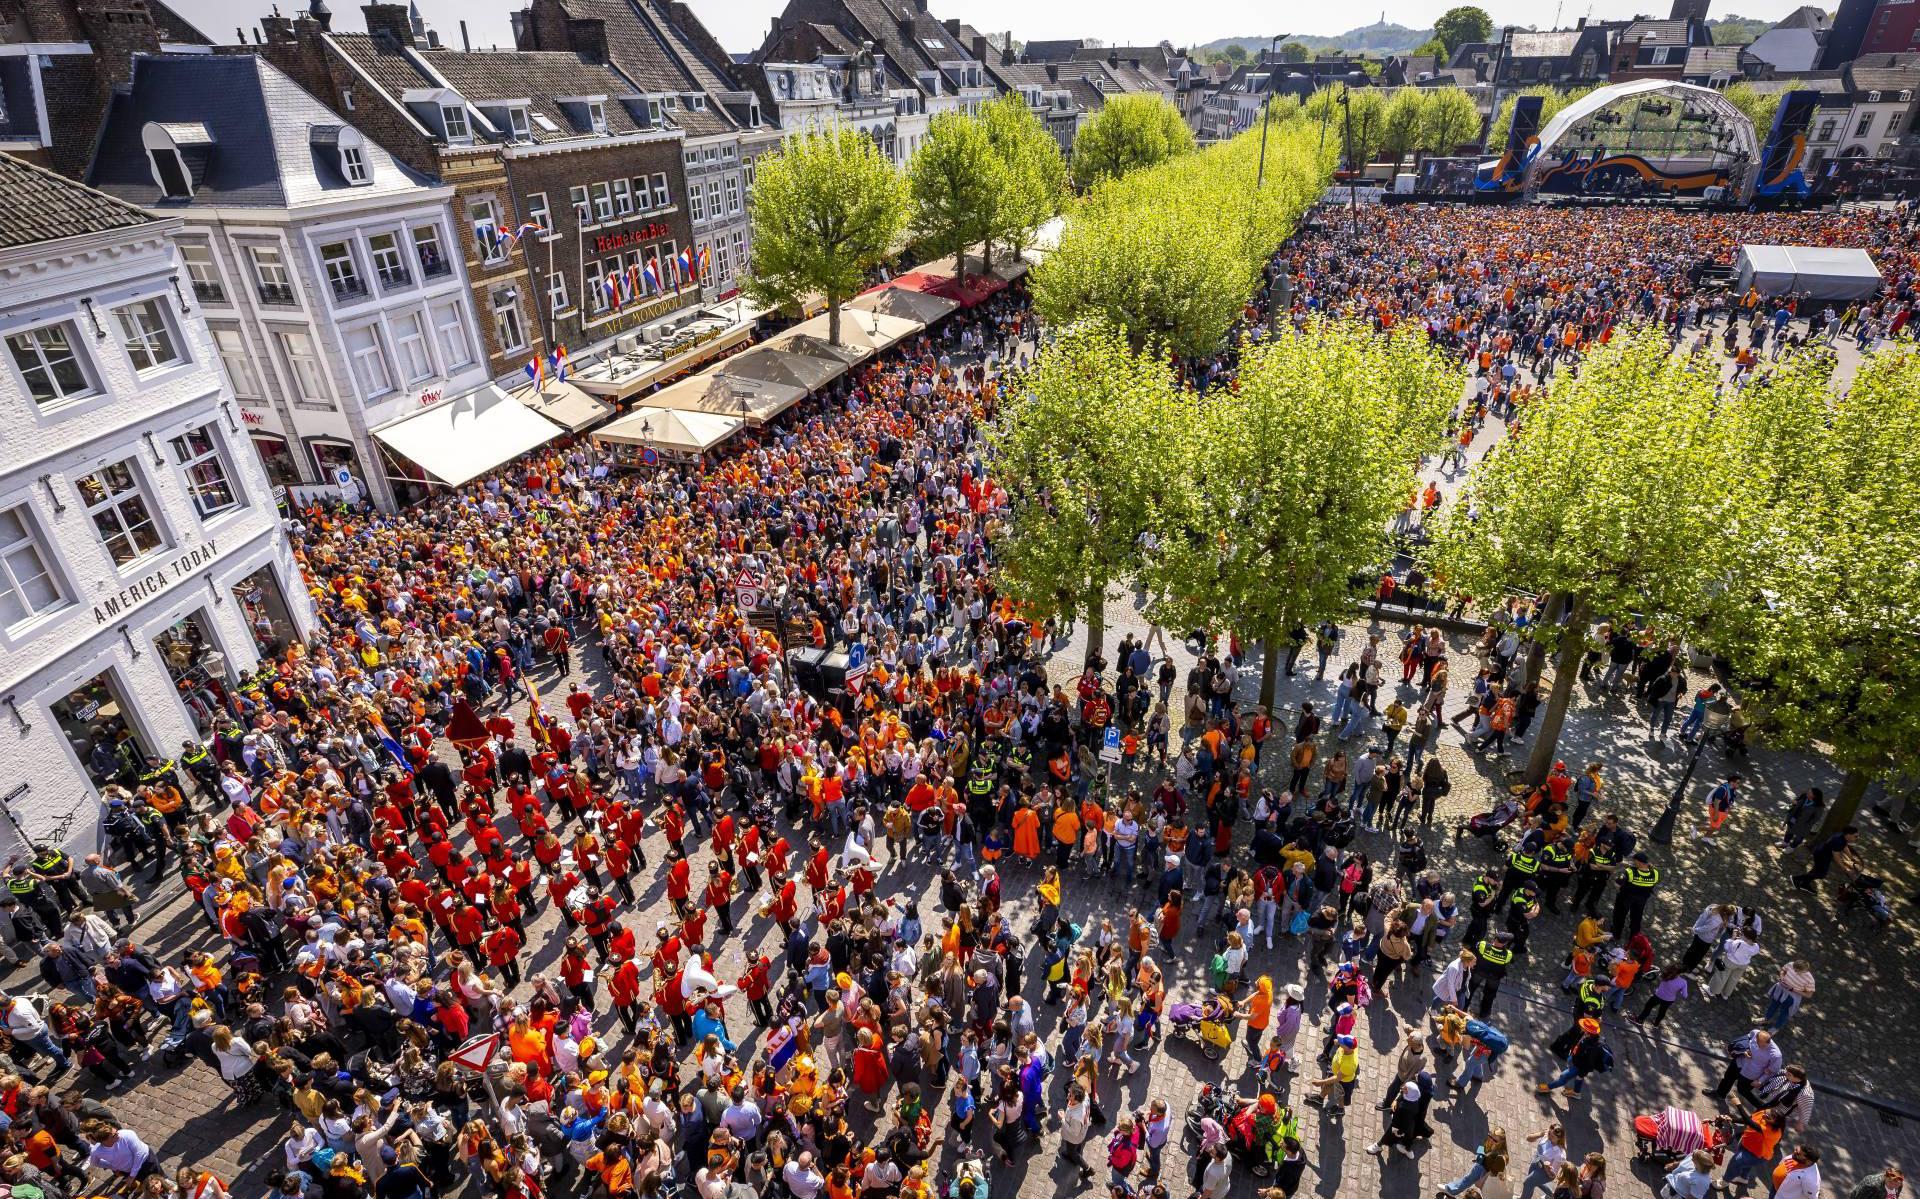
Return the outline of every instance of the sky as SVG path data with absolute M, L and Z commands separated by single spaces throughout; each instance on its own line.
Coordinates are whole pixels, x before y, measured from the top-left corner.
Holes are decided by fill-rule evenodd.
M 1261 6 L 1241 0 L 1066 0 L 930 0 L 935 17 L 958 17 L 984 32 L 1012 31 L 1018 40 L 1089 37 L 1113 44 L 1150 44 L 1166 39 L 1178 46 L 1225 37 L 1256 38 L 1277 33 L 1336 34 L 1381 17 L 1380 9 L 1329 5 Z M 1646 14 L 1665 16 L 1671 0 L 1516 0 L 1484 4 L 1497 25 L 1571 26 L 1576 18 L 1614 19 Z M 475 48 L 511 46 L 510 9 L 522 6 L 522 0 L 420 0 L 422 12 L 448 45 L 459 45 L 459 21 L 465 19 Z M 730 52 L 743 53 L 756 49 L 786 0 L 689 0 L 694 10 Z M 251 29 L 273 6 L 266 0 L 168 0 L 214 39 L 230 43 L 239 24 Z M 1396 0 L 1383 11 L 1386 21 L 1416 28 L 1426 27 L 1455 0 Z M 1801 5 L 1799 0 L 1717 0 L 1711 15 L 1778 19 Z M 356 0 L 328 0 L 338 29 L 364 28 Z M 1275 29 L 1263 29 L 1264 11 L 1292 9 Z M 281 11 L 290 13 L 305 0 L 281 0 Z

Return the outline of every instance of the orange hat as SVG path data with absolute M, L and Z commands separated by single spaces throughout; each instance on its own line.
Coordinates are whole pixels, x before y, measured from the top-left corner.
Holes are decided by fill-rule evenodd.
M 1589 1035 L 1598 1035 L 1601 1031 L 1602 1026 L 1599 1020 L 1589 1017 L 1580 1020 L 1579 1025 L 1581 1031 Z

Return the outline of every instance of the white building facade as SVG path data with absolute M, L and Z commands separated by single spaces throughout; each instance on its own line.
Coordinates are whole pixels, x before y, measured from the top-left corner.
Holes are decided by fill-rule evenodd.
M 0 337 L 6 345 L 0 392 L 0 592 L 0 788 L 8 818 L 0 824 L 0 856 L 19 852 L 23 840 L 56 843 L 78 854 L 98 847 L 101 787 L 131 782 L 228 723 L 226 703 L 267 656 L 312 630 L 312 608 L 284 533 L 266 471 L 251 450 L 211 332 L 190 298 L 185 264 L 171 239 L 180 227 L 11 158 L 0 158 L 0 200 L 35 207 L 39 229 L 53 212 L 67 236 L 7 244 L 0 252 Z

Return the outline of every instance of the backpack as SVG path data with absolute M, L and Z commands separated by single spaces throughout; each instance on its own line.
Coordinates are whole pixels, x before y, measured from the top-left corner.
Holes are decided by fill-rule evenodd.
M 1464 1027 L 1466 1036 L 1479 1043 L 1487 1050 L 1490 1058 L 1497 1059 L 1511 1046 L 1506 1035 L 1484 1022 L 1470 1019 Z
M 1108 1140 L 1108 1160 L 1111 1168 L 1123 1172 L 1130 1170 L 1137 1161 L 1138 1153 L 1132 1134 L 1117 1130 Z

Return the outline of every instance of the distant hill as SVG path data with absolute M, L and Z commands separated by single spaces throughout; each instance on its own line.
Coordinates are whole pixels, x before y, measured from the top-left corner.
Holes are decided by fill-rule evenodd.
M 1771 27 L 1772 22 L 1764 20 L 1747 18 L 1736 15 L 1730 15 L 1724 18 L 1710 19 L 1708 23 L 1716 45 L 1723 46 L 1744 45 L 1750 43 Z
M 1312 51 L 1337 50 L 1372 53 L 1378 55 L 1408 53 L 1433 38 L 1433 29 L 1412 29 L 1396 24 L 1385 23 L 1359 27 L 1335 36 L 1290 35 L 1283 40 L 1302 44 Z M 1246 48 L 1251 57 L 1270 44 L 1271 35 L 1254 35 L 1222 38 L 1193 47 L 1194 51 L 1216 52 L 1235 42 Z

